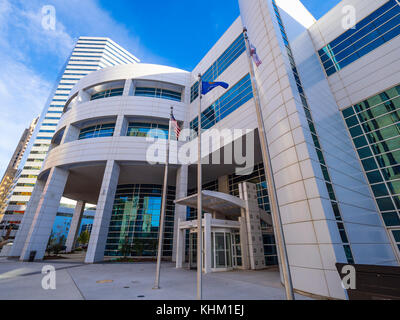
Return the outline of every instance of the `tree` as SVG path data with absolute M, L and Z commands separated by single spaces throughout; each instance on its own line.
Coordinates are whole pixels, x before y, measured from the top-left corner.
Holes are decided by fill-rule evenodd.
M 55 235 L 53 231 L 51 231 L 51 235 L 50 235 L 46 249 L 47 254 L 50 255 L 53 249 L 53 245 L 54 245 L 56 238 L 55 240 Z
M 140 257 L 143 256 L 144 249 L 145 245 L 144 240 L 139 238 L 135 238 L 133 244 L 134 249 L 136 253 L 136 256 Z
M 64 249 L 64 246 L 59 242 L 57 243 L 52 246 L 52 250 L 55 255 L 58 255 L 60 252 L 61 251 Z
M 61 235 L 59 238 L 58 243 L 59 245 L 63 246 L 65 243 L 66 239 L 65 235 Z
M 77 242 L 81 245 L 86 246 L 88 243 L 90 239 L 90 234 L 87 230 L 82 232 L 81 233 L 77 239 Z
M 128 236 L 126 236 L 123 243 L 122 244 L 121 248 L 121 252 L 126 260 L 127 256 L 131 254 L 131 245 Z

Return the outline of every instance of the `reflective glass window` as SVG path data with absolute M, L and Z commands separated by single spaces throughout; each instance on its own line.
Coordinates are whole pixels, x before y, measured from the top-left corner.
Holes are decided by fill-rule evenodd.
M 115 256 L 142 257 L 150 256 L 155 257 L 157 253 L 158 240 L 158 235 L 160 224 L 160 217 L 162 193 L 162 185 L 140 184 L 133 184 L 131 185 L 119 185 L 116 192 L 105 250 L 105 256 Z M 175 196 L 175 187 L 168 187 L 167 196 L 166 216 L 164 230 L 163 256 L 172 256 L 172 243 L 174 226 Z
M 237 83 L 233 86 L 224 94 L 210 106 L 202 112 L 202 129 L 209 129 L 217 123 L 233 112 L 248 101 L 253 98 L 252 86 L 251 85 L 250 75 L 248 74 Z M 197 117 L 190 122 L 190 128 L 198 132 L 198 121 Z
M 113 123 L 111 124 L 100 124 L 95 126 L 91 126 L 83 129 L 81 129 L 79 136 L 79 140 L 102 137 L 112 137 L 114 133 L 115 124 Z
M 389 1 L 362 20 L 356 24 L 355 28 L 348 30 L 332 41 L 326 46 L 318 51 L 321 62 L 328 76 L 333 74 L 355 61 L 359 59 L 377 48 L 396 37 L 400 34 L 400 7 L 396 0 L 389 0 Z
M 96 93 L 91 96 L 91 100 L 95 100 L 100 99 L 117 96 L 122 96 L 124 88 L 113 88 L 115 89 L 110 89 L 106 90 Z
M 224 52 L 211 66 L 211 67 L 206 70 L 202 76 L 203 81 L 214 81 L 246 50 L 245 40 L 243 34 L 240 34 L 235 40 Z M 199 85 L 198 80 L 191 88 L 191 102 L 193 102 L 198 96 Z
M 150 136 L 154 138 L 164 139 L 168 139 L 168 134 L 169 126 L 167 125 L 158 124 L 154 123 L 147 123 L 131 122 L 128 127 L 127 134 L 127 136 L 143 137 L 147 137 Z
M 171 100 L 180 102 L 182 99 L 182 93 L 180 92 L 169 90 L 159 88 L 143 87 L 137 87 L 135 90 L 135 96 L 149 97 L 156 98 Z

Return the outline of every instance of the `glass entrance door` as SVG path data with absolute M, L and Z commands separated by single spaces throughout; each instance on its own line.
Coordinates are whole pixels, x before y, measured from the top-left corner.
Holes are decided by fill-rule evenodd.
M 196 269 L 197 267 L 197 233 L 195 232 L 190 232 L 189 235 L 189 268 L 192 269 Z
M 227 271 L 242 266 L 241 248 L 240 239 L 240 233 L 235 230 L 218 228 L 217 230 L 211 232 L 211 268 L 214 271 Z M 188 267 L 191 269 L 197 269 L 197 230 L 193 229 L 189 233 L 189 250 L 188 254 L 189 258 L 189 263 Z M 205 260 L 205 252 L 206 248 L 203 248 L 203 264 Z M 204 245 L 204 232 L 203 235 L 203 247 Z
M 222 232 L 216 232 L 215 235 L 215 254 L 216 260 L 215 258 L 216 264 L 215 268 L 226 268 L 226 258 L 225 239 L 225 234 Z
M 220 232 L 212 232 L 212 269 L 228 270 L 232 268 L 233 264 L 233 255 L 232 248 L 233 250 L 232 240 L 232 236 L 231 232 L 222 231 Z
M 236 232 L 232 233 L 232 258 L 233 266 L 234 268 L 241 267 L 242 265 L 242 258 L 241 249 L 240 238 L 240 234 L 239 232 Z

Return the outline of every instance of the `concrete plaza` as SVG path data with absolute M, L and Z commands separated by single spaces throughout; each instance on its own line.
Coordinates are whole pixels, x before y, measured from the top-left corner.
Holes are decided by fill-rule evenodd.
M 31 263 L 0 258 L 0 300 L 7 300 L 19 299 L 24 300 L 36 299 L 41 300 L 100 300 L 104 299 L 119 300 L 190 300 L 196 298 L 196 271 L 183 269 L 176 269 L 173 263 L 162 263 L 160 290 L 152 290 L 155 273 L 155 263 L 118 263 L 84 264 L 78 255 L 75 260 L 72 255 L 70 259 L 53 260 Z M 285 298 L 284 290 L 281 284 L 277 270 L 263 270 L 259 271 L 238 271 L 214 273 L 208 274 L 203 276 L 204 299 L 211 300 L 281 300 Z M 44 276 L 41 271 L 44 265 L 52 265 L 56 270 L 56 290 L 44 290 L 41 284 Z M 307 297 L 296 295 L 296 299 L 308 299 Z

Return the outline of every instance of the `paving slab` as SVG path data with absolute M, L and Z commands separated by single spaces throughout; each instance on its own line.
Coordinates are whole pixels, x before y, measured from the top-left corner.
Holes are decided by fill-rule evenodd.
M 97 300 L 185 300 L 196 299 L 196 271 L 186 269 L 176 269 L 174 263 L 163 263 L 161 268 L 160 289 L 153 290 L 156 267 L 155 263 L 116 263 L 84 264 L 79 259 L 57 260 L 30 263 L 4 259 L 0 259 L 0 299 L 5 300 L 19 299 L 26 300 L 34 299 L 45 300 L 74 300 L 78 299 Z M 206 300 L 280 300 L 285 298 L 284 289 L 280 282 L 278 270 L 244 271 L 238 271 L 212 273 L 203 275 L 203 295 Z M 56 290 L 43 290 L 42 285 L 42 268 L 47 265 L 53 265 L 56 271 Z M 308 299 L 307 297 L 296 295 L 296 299 Z

